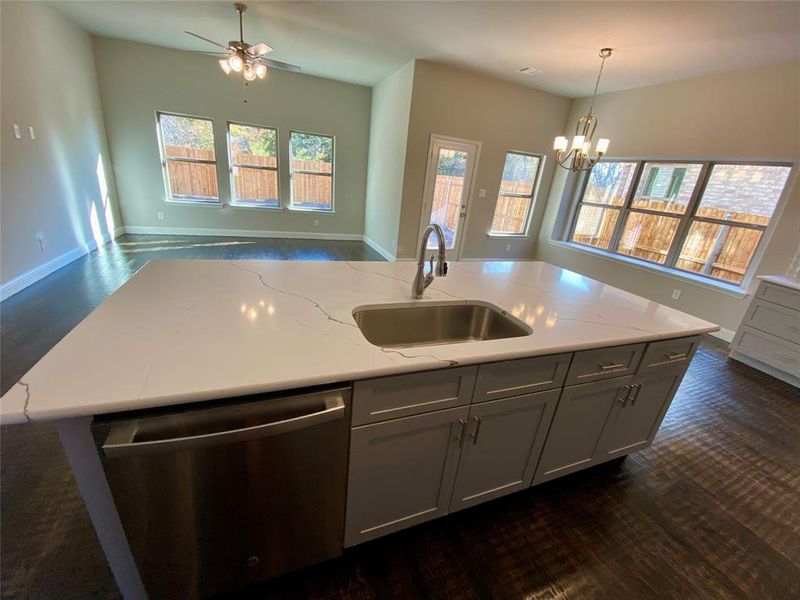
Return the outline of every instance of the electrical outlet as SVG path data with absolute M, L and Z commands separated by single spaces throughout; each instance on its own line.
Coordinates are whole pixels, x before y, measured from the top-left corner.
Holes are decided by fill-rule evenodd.
M 165 213 L 162 211 L 158 211 L 157 214 L 157 219 L 160 221 L 164 221 L 165 219 Z
M 313 223 L 315 227 L 318 227 L 320 223 L 319 219 L 315 219 Z
M 15 138 L 17 139 L 21 139 L 22 137 L 20 126 L 17 124 L 13 124 L 13 129 Z
M 506 247 L 506 251 L 509 252 L 511 251 L 511 244 L 507 244 Z
M 35 132 L 33 126 L 28 126 L 28 128 L 29 136 L 31 140 L 35 140 L 36 138 Z
M 37 239 L 39 246 L 42 251 L 46 250 L 47 246 L 47 243 L 45 235 L 41 232 L 37 232 Z
M 676 288 L 672 290 L 671 298 L 674 300 L 679 300 L 681 296 L 682 292 L 682 290 Z

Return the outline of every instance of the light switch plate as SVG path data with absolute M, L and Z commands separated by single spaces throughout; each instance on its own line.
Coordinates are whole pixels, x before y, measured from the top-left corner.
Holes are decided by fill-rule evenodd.
M 486 196 L 486 189 L 479 189 L 479 193 L 478 194 L 479 198 L 485 198 Z
M 674 300 L 679 300 L 681 296 L 682 292 L 680 289 L 674 288 L 671 297 Z

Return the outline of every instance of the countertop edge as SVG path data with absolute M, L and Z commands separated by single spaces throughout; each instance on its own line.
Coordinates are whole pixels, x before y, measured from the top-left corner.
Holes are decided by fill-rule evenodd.
M 652 334 L 633 335 L 618 343 L 566 344 L 562 346 L 550 346 L 532 351 L 507 351 L 473 356 L 445 367 L 439 358 L 372 368 L 359 371 L 345 371 L 337 378 L 319 376 L 302 379 L 274 381 L 261 385 L 234 387 L 182 394 L 133 399 L 127 402 L 115 402 L 112 410 L 104 409 L 102 402 L 87 406 L 85 410 L 26 410 L 29 391 L 22 381 L 15 383 L 0 400 L 4 405 L 13 401 L 20 405 L 9 411 L 5 406 L 0 416 L 0 425 L 10 425 L 31 422 L 43 422 L 82 417 L 209 401 L 253 394 L 265 393 L 368 379 L 387 376 L 519 359 L 642 343 L 700 335 L 720 330 L 718 326 L 692 328 L 669 334 Z M 422 348 L 434 348 L 437 346 L 423 346 Z

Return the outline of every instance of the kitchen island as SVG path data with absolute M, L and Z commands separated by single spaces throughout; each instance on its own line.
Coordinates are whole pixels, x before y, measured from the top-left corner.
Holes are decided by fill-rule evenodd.
M 354 388 L 346 545 L 350 545 L 483 500 L 644 447 L 650 442 L 696 347 L 696 335 L 718 329 L 714 324 L 542 262 L 451 262 L 449 277 L 436 279 L 421 302 L 459 302 L 475 300 L 495 305 L 532 329 L 531 335 L 486 341 L 385 349 L 368 343 L 353 319 L 353 310 L 366 305 L 409 303 L 415 263 L 323 263 L 305 262 L 168 260 L 149 263 L 59 343 L 0 400 L 1 423 L 54 419 L 99 537 L 123 593 L 130 598 L 145 597 L 143 585 L 110 490 L 91 425 L 103 415 L 174 407 L 243 396 L 347 384 Z M 422 418 L 442 421 L 422 423 L 424 431 L 442 431 L 447 452 L 438 481 L 449 480 L 451 488 L 437 490 L 434 506 L 395 520 L 369 512 L 373 506 L 407 511 L 410 507 L 365 495 L 363 473 L 379 473 L 381 465 L 354 454 L 361 448 L 375 448 L 375 440 L 400 439 Z M 577 444 L 573 433 L 557 440 L 555 424 L 576 417 L 562 411 L 567 397 L 575 410 L 598 405 L 579 402 L 589 388 L 613 406 L 647 406 L 647 385 L 640 398 L 646 369 L 662 368 L 652 353 L 675 357 L 665 388 L 642 443 L 610 448 L 611 431 L 598 432 L 608 456 L 573 459 L 565 455 Z M 479 435 L 480 423 L 490 423 L 490 415 L 481 414 L 502 402 L 510 403 L 499 414 L 531 415 L 529 421 L 514 417 L 512 422 L 532 424 L 531 439 L 520 442 L 525 454 L 518 483 L 484 494 L 458 493 L 478 475 L 459 480 L 459 472 L 471 464 L 465 455 L 498 434 L 487 425 Z M 382 392 L 382 387 L 405 390 L 418 401 L 402 404 Z M 603 404 L 600 426 L 611 417 Z M 405 451 L 424 446 L 417 437 Z M 370 402 L 383 403 L 381 410 L 370 410 Z M 529 374 L 547 374 L 535 382 Z M 536 468 L 548 459 L 552 468 Z M 590 372 L 596 362 L 602 371 Z

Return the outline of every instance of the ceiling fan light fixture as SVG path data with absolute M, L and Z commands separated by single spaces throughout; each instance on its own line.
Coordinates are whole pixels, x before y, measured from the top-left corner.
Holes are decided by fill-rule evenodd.
M 244 68 L 243 76 L 245 80 L 250 81 L 254 81 L 257 77 L 255 70 L 248 63 Z
M 227 76 L 232 70 L 232 69 L 229 63 L 229 60 L 225 59 L 220 59 L 219 62 L 221 68 Z
M 233 71 L 240 72 L 242 71 L 244 64 L 242 58 L 237 55 L 232 55 L 228 60 L 228 64 Z
M 264 79 L 267 73 L 267 68 L 264 64 L 260 63 L 258 63 L 255 68 L 255 72 L 258 78 L 260 79 Z

